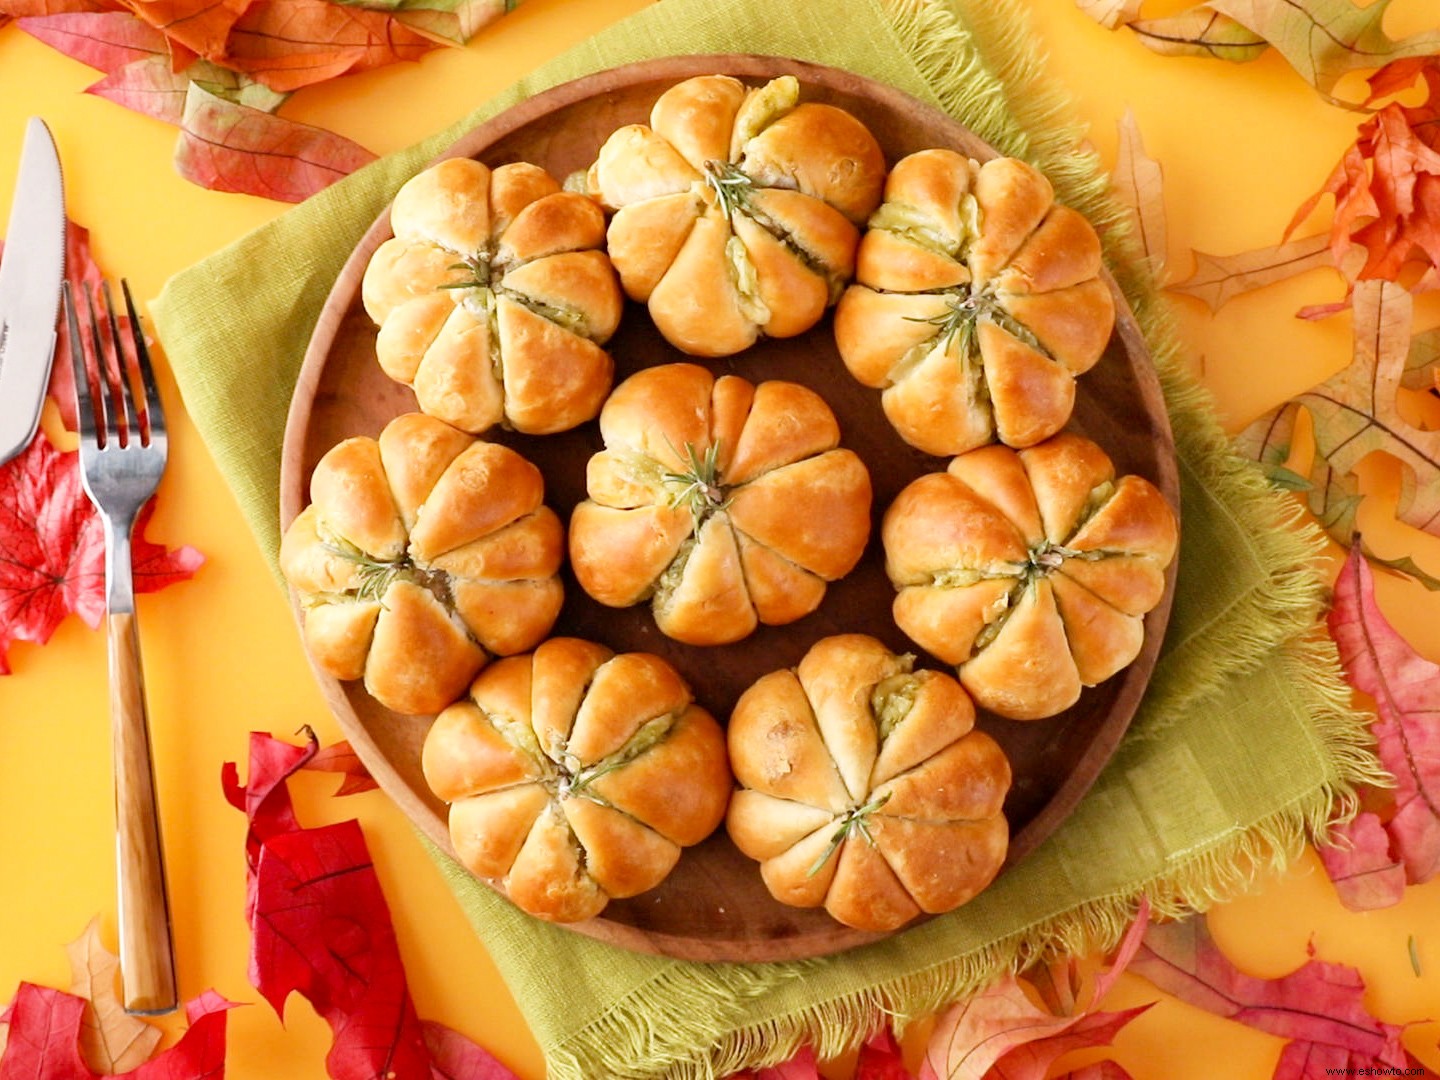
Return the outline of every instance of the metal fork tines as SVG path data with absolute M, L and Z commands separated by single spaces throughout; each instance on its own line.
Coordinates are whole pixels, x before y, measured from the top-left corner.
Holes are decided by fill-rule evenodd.
M 154 781 L 138 634 L 135 619 L 131 540 L 136 516 L 155 491 L 167 462 L 167 434 L 148 350 L 128 284 L 121 282 L 129 328 L 122 330 L 107 283 L 102 286 L 101 312 L 87 291 L 78 304 L 67 281 L 63 297 L 75 382 L 82 482 L 103 521 L 106 544 L 107 625 L 115 778 L 119 951 L 125 1010 L 144 1015 L 173 1011 L 178 1005 L 169 909 Z

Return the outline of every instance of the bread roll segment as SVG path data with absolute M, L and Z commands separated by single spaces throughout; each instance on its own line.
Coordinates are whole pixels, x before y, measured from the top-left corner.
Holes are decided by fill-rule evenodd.
M 1178 519 L 1162 493 L 1146 479 L 1131 474 L 1117 478 L 1113 462 L 1097 444 L 1066 431 L 1020 451 L 996 443 L 955 457 L 944 472 L 924 475 L 900 491 L 881 523 L 887 572 L 898 593 L 892 609 L 897 625 L 925 650 L 956 667 L 960 681 L 981 707 L 1014 720 L 1051 717 L 1075 704 L 1084 688 L 1106 680 L 1137 658 L 1144 643 L 1144 616 L 1160 602 L 1178 542 Z
M 760 862 L 761 877 L 776 900 L 793 906 L 824 907 L 838 922 L 867 931 L 892 931 L 922 914 L 949 911 L 986 888 L 1002 866 L 1009 840 L 1002 804 L 1011 782 L 1010 766 L 998 743 L 973 727 L 976 711 L 954 677 L 939 671 L 912 671 L 913 657 L 896 655 L 868 634 L 843 634 L 818 640 L 793 671 L 783 669 L 760 678 L 743 694 L 730 718 L 726 739 L 738 787 L 727 812 L 727 831 L 739 850 Z
M 615 654 L 601 644 L 557 636 L 527 654 L 496 662 L 476 677 L 463 697 L 440 713 L 429 728 L 422 751 L 422 771 L 432 791 L 448 804 L 451 839 L 458 858 L 472 873 L 491 881 L 520 908 L 549 921 L 572 922 L 596 916 L 612 898 L 633 896 L 659 884 L 679 860 L 682 849 L 700 842 L 720 825 L 733 787 L 723 732 L 713 717 L 691 699 L 689 688 L 666 661 L 646 653 Z

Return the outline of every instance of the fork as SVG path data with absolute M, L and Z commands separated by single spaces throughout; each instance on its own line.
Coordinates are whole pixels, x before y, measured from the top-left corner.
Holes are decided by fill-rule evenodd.
M 105 533 L 109 675 L 115 778 L 119 950 L 124 1010 L 142 1016 L 172 1012 L 178 1005 L 171 926 L 153 772 L 139 640 L 135 617 L 131 539 L 136 516 L 155 491 L 168 458 L 166 427 L 149 354 L 128 283 L 121 283 L 130 330 L 123 336 L 108 283 L 102 283 L 103 317 L 87 289 L 82 291 L 87 337 L 81 336 L 81 322 L 69 281 L 64 284 L 64 304 L 75 383 L 82 485 L 100 513 Z M 86 358 L 87 350 L 95 359 L 93 393 Z M 137 377 L 144 393 L 137 395 L 132 385 Z

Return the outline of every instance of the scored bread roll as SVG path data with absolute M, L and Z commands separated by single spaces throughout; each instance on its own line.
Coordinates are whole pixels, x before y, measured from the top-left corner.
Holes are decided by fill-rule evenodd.
M 657 656 L 641 653 L 616 654 L 601 645 L 573 638 L 551 638 L 530 654 L 498 660 L 478 675 L 465 697 L 440 713 L 427 734 L 422 751 L 422 771 L 433 793 L 448 804 L 449 831 L 457 857 L 475 875 L 492 882 L 521 909 L 553 922 L 574 922 L 598 915 L 611 898 L 632 897 L 661 883 L 679 859 L 682 849 L 704 840 L 721 822 L 732 786 L 722 730 L 671 666 Z
M 799 619 L 819 606 L 828 584 L 850 572 L 863 553 L 870 531 L 871 488 L 868 471 L 855 453 L 839 446 L 840 428 L 823 398 L 803 386 L 779 380 L 753 384 L 737 376 L 715 377 L 695 364 L 670 364 L 641 370 L 617 387 L 600 414 L 600 430 L 606 448 L 589 459 L 586 500 L 574 508 L 569 525 L 569 555 L 577 581 L 590 596 L 609 607 L 626 607 L 649 600 L 659 630 L 688 644 L 711 645 L 741 640 L 760 624 L 779 625 Z
M 311 475 L 310 502 L 286 529 L 280 549 L 280 568 L 302 604 L 304 641 L 317 666 L 339 680 L 363 680 L 367 691 L 383 704 L 402 713 L 433 714 L 454 700 L 491 655 L 513 654 L 533 647 L 549 633 L 564 599 L 559 574 L 565 533 L 557 515 L 543 504 L 544 486 L 539 470 L 515 451 L 472 437 L 430 416 L 410 412 L 390 421 L 376 439 L 353 436 L 326 452 Z
M 1015 158 L 996 158 L 982 164 L 947 149 L 915 152 L 895 164 L 886 181 L 884 202 L 870 218 L 857 255 L 856 278 L 837 305 L 833 329 L 842 360 L 859 382 L 880 390 L 885 415 L 906 442 L 932 455 L 954 455 L 995 440 L 1020 448 L 1058 433 L 1070 417 L 1075 397 L 1075 378 L 1098 362 L 1112 334 L 1116 303 L 1102 274 L 1101 245 L 1095 230 L 1080 213 L 1054 201 L 1053 187 L 1041 172 Z
M 1084 688 L 1107 679 L 1136 659 L 1144 640 L 1143 617 L 1161 601 L 1178 541 L 1177 515 L 1154 484 L 1136 475 L 1118 476 L 1106 452 L 1089 440 L 1068 431 L 1022 451 L 994 444 L 955 457 L 944 472 L 924 475 L 903 489 L 888 509 L 881 528 L 888 575 L 897 591 L 893 612 L 897 624 L 912 640 L 938 658 L 956 666 L 960 680 L 980 706 L 1012 719 L 1041 719 L 1074 705 Z
M 838 298 L 853 270 L 860 225 L 879 202 L 886 163 L 874 136 L 852 115 L 829 104 L 801 101 L 800 83 L 785 75 L 753 88 L 727 75 L 691 77 L 667 89 L 654 104 L 647 124 L 626 125 L 609 136 L 586 175 L 587 190 L 612 212 L 606 244 L 628 296 L 647 305 L 654 324 L 669 342 L 688 354 L 713 357 L 739 353 L 762 336 L 790 337 L 812 327 Z
M 737 786 L 726 817 L 728 834 L 743 853 L 759 861 L 763 881 L 776 900 L 798 907 L 824 907 L 838 922 L 867 931 L 891 931 L 921 915 L 950 911 L 978 895 L 997 875 L 1008 848 L 1008 827 L 1002 807 L 1012 779 L 1009 763 L 996 741 L 974 728 L 975 710 L 964 690 L 948 673 L 912 669 L 913 657 L 895 655 L 873 636 L 851 634 L 828 637 L 814 644 L 794 670 L 775 671 L 756 681 L 738 700 L 726 732 Z
M 379 328 L 375 354 L 388 376 L 413 388 L 420 410 L 476 435 L 498 424 L 533 435 L 567 430 L 595 417 L 613 382 L 613 360 L 603 347 L 618 327 L 624 301 L 613 267 L 604 250 L 605 216 L 594 200 L 566 190 L 543 169 L 521 161 L 493 168 L 465 157 L 441 161 L 413 177 L 398 191 L 389 216 L 394 234 L 372 254 L 361 283 L 364 308 Z

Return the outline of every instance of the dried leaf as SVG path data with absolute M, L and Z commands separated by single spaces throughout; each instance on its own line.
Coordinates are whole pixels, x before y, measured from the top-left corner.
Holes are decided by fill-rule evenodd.
M 176 72 L 167 56 L 154 56 L 122 67 L 86 89 L 87 93 L 105 98 L 132 110 L 178 127 L 184 123 L 184 111 L 190 85 L 195 85 L 221 99 L 265 112 L 274 112 L 288 97 L 246 76 L 205 60 L 196 60 L 182 71 Z
M 96 1080 L 104 1074 L 92 1071 L 77 1050 L 87 1002 L 81 997 L 23 982 L 1 1020 L 9 1021 L 9 1038 L 0 1057 L 0 1080 Z M 185 1006 L 189 1025 L 174 1046 L 121 1075 L 123 1080 L 217 1080 L 224 1075 L 226 1012 L 235 1005 L 209 990 Z
M 1019 979 L 1009 972 L 976 995 L 951 1007 L 940 1017 L 928 1043 L 918 1080 L 979 1080 L 987 1076 L 1041 1079 L 1056 1056 L 1080 1046 L 1106 1045 L 1115 1032 L 1147 1006 L 1121 1013 L 1081 1012 L 1071 1015 L 1052 1015 L 1034 1004 Z M 1138 950 L 1148 921 L 1148 902 L 1143 902 L 1110 967 L 1095 979 L 1091 1008 L 1106 994 Z
M 1422 32 L 1397 41 L 1387 36 L 1382 24 L 1391 0 L 1377 0 L 1362 8 L 1349 0 L 1210 0 L 1168 19 L 1131 24 L 1146 44 L 1172 54 L 1216 56 L 1228 60 L 1252 60 L 1263 51 L 1263 43 L 1275 47 L 1298 74 L 1328 98 L 1342 77 L 1355 70 L 1372 70 L 1394 60 L 1440 52 L 1440 31 Z
M 1321 859 L 1343 905 L 1352 911 L 1368 911 L 1392 906 L 1402 899 L 1406 884 L 1403 864 L 1391 853 L 1389 838 L 1377 814 L 1367 812 L 1360 814 L 1350 822 L 1332 829 L 1330 843 L 1318 849 Z
M 318 751 L 305 766 L 306 770 L 337 773 L 343 776 L 343 782 L 335 793 L 338 797 L 378 789 L 378 785 L 366 768 L 348 741 L 340 741 Z
M 1235 296 L 1267 286 L 1316 268 L 1334 266 L 1327 234 L 1317 234 L 1297 240 L 1227 256 L 1217 256 L 1195 250 L 1195 269 L 1186 280 L 1167 286 L 1171 290 L 1199 298 L 1214 312 Z
M 889 1026 L 882 1026 L 868 1037 L 862 1045 L 857 1056 L 853 1080 L 911 1080 L 910 1074 L 905 1069 L 901 1047 Z
M 1134 22 L 1139 16 L 1143 0 L 1076 0 L 1076 5 L 1082 12 L 1107 29 L 1113 29 Z
M 1352 550 L 1336 582 L 1328 623 L 1350 683 L 1374 699 L 1378 716 L 1372 725 L 1382 763 L 1395 778 L 1394 811 L 1384 826 L 1392 849 L 1403 862 L 1407 882 L 1425 882 L 1440 872 L 1440 666 L 1419 655 L 1389 624 L 1375 601 L 1372 574 L 1366 561 Z
M 299 123 L 223 99 L 194 83 L 190 85 L 175 163 L 181 175 L 207 189 L 256 195 L 288 202 L 299 202 L 374 159 L 375 155 L 352 142 L 323 129 Z
M 1406 359 L 1404 372 L 1400 384 L 1408 390 L 1440 392 L 1440 327 L 1412 336 Z
M 109 73 L 134 62 L 157 56 L 169 63 L 169 54 L 164 34 L 127 11 L 83 11 L 20 19 L 17 24 L 22 30 L 70 57 L 98 70 Z
M 306 746 L 294 746 L 260 733 L 251 734 L 249 784 L 240 786 L 236 765 L 227 762 L 221 778 L 227 800 L 247 814 L 247 915 L 252 931 L 250 980 L 280 1016 L 290 993 L 300 993 L 331 1028 L 334 1038 L 326 1060 L 327 1075 L 337 1080 L 373 1080 L 375 1076 L 476 1078 L 480 1080 L 514 1080 L 512 1074 L 457 1034 L 421 1024 L 410 997 L 391 919 L 359 825 L 352 820 L 318 828 L 300 828 L 286 785 L 289 776 L 313 762 L 319 745 L 308 728 Z
M 254 0 L 235 24 L 227 42 L 225 64 L 256 79 L 277 92 L 285 93 L 348 73 L 404 60 L 415 60 L 437 46 L 434 42 L 380 12 L 365 11 L 324 0 Z
M 396 20 L 425 35 L 456 44 L 465 44 L 481 29 L 516 6 L 519 0 L 431 0 L 419 3 L 404 0 L 395 14 Z
M 72 973 L 70 992 L 90 1002 L 79 1033 L 79 1047 L 82 1057 L 94 1072 L 107 1075 L 125 1072 L 149 1059 L 163 1037 L 161 1029 L 127 1013 L 116 992 L 116 983 L 119 971 L 118 958 L 104 947 L 100 939 L 98 920 L 92 920 L 82 935 L 67 947 Z
M 1102 1060 L 1066 1074 L 1056 1080 L 1132 1080 L 1131 1074 L 1115 1061 L 1111 1060 Z
M 1129 27 L 1148 48 L 1162 55 L 1208 57 L 1239 63 L 1255 60 L 1270 47 L 1264 38 L 1207 5 L 1203 4 L 1167 17 L 1134 21 Z
M 1128 107 L 1120 122 L 1119 149 L 1112 182 L 1119 200 L 1131 209 L 1138 227 L 1137 234 L 1144 256 L 1157 276 L 1162 274 L 1167 255 L 1167 231 L 1163 192 L 1163 174 L 1160 165 L 1147 155 L 1133 112 Z
M 1202 917 L 1152 926 L 1130 969 L 1181 1000 L 1217 1015 L 1292 1041 L 1286 1052 L 1294 1060 L 1300 1060 L 1315 1047 L 1327 1054 L 1340 1051 L 1342 1068 L 1382 1067 L 1405 1068 L 1407 1055 L 1401 1042 L 1402 1028 L 1376 1019 L 1364 1008 L 1364 983 L 1354 969 L 1313 959 L 1282 979 L 1262 979 L 1239 972 L 1225 959 L 1209 935 Z
M 66 614 L 75 612 L 92 628 L 98 626 L 105 609 L 103 528 L 95 508 L 83 491 L 79 476 L 78 453 L 57 451 L 41 431 L 27 449 L 0 468 L 0 674 L 9 673 L 5 652 L 15 640 L 45 644 Z M 170 551 L 143 538 L 153 502 L 139 515 L 134 536 L 133 553 L 136 592 L 151 592 L 192 576 L 204 558 L 190 546 Z
M 1403 479 L 1396 516 L 1418 529 L 1440 534 L 1440 433 L 1416 430 L 1398 412 L 1396 392 L 1404 376 L 1409 352 L 1412 300 L 1407 290 L 1388 282 L 1369 281 L 1358 284 L 1354 290 L 1355 346 L 1353 362 L 1336 375 L 1255 421 L 1236 438 L 1238 452 L 1272 467 L 1287 454 L 1295 406 L 1303 406 L 1311 415 L 1315 430 L 1316 472 L 1312 474 L 1311 507 L 1319 510 L 1329 532 L 1347 545 L 1354 530 L 1353 468 L 1370 452 L 1385 451 L 1403 464 Z
M 235 23 L 249 6 L 249 0 L 127 0 L 127 5 L 141 18 L 164 33 L 167 38 L 182 45 L 198 56 L 218 60 L 225 55 L 228 38 Z
M 488 1052 L 461 1034 L 437 1022 L 423 1020 L 422 1027 L 425 1043 L 431 1058 L 431 1080 L 516 1080 L 515 1075 Z

